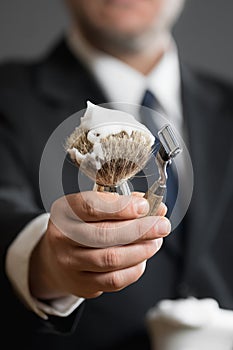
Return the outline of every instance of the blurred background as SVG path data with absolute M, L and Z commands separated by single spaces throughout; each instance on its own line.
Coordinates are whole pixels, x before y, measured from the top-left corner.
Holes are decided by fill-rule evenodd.
M 233 0 L 187 0 L 186 7 L 174 29 L 174 36 L 180 50 L 181 55 L 186 61 L 194 66 L 228 80 L 233 81 L 233 24 L 232 16 L 233 12 Z M 43 53 L 52 42 L 57 39 L 67 25 L 68 21 L 67 13 L 62 0 L 0 0 L 0 62 L 6 59 L 11 58 L 24 57 L 29 58 L 37 56 Z

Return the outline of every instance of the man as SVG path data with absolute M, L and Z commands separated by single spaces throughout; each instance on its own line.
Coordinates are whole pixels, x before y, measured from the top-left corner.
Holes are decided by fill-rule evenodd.
M 13 341 L 25 349 L 48 349 L 54 346 L 58 349 L 150 349 L 150 343 L 145 324 L 145 314 L 158 300 L 193 295 L 199 297 L 210 296 L 217 299 L 222 307 L 233 308 L 232 294 L 233 284 L 228 268 L 231 262 L 232 220 L 230 213 L 232 198 L 231 176 L 232 172 L 232 144 L 230 132 L 232 128 L 232 88 L 226 84 L 193 72 L 179 61 L 175 45 L 170 35 L 171 28 L 183 5 L 183 0 L 100 0 L 96 1 L 76 0 L 66 0 L 72 19 L 72 25 L 68 35 L 44 58 L 36 62 L 11 63 L 3 65 L 0 70 L 1 158 L 3 166 L 0 177 L 1 183 L 1 294 L 4 325 L 3 337 L 7 337 L 9 348 Z M 69 168 L 66 180 L 67 196 L 59 198 L 52 204 L 50 214 L 44 211 L 39 186 L 39 169 L 42 153 L 47 141 L 52 133 L 62 121 L 73 113 L 86 107 L 87 99 L 97 104 L 112 101 L 140 104 L 147 89 L 154 94 L 174 125 L 187 138 L 194 166 L 195 184 L 192 204 L 178 232 L 163 239 L 171 231 L 170 222 L 164 217 L 167 208 L 162 205 L 155 217 L 145 217 L 149 206 L 139 193 L 129 197 L 90 192 L 76 193 L 76 172 Z M 58 217 L 67 232 L 73 231 L 77 236 L 86 235 L 90 241 L 99 238 L 104 245 L 108 239 L 106 248 L 96 248 L 84 246 L 67 238 L 55 224 Z M 130 244 L 117 246 L 117 236 L 128 235 Z M 70 207 L 76 215 L 74 220 Z

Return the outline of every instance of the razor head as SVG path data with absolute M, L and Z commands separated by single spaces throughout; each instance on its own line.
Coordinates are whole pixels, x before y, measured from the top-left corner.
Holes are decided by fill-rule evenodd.
M 174 132 L 172 128 L 169 124 L 167 124 L 164 126 L 158 131 L 158 135 L 161 145 L 159 152 L 164 161 L 168 161 L 173 158 L 177 156 L 182 150 L 179 144 Z

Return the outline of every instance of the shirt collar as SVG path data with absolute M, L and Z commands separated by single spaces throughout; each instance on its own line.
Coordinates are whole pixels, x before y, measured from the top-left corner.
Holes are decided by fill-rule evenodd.
M 182 120 L 181 95 L 180 68 L 177 50 L 175 42 L 171 38 L 171 44 L 159 62 L 149 74 L 145 76 L 128 65 L 116 58 L 92 48 L 85 40 L 76 29 L 72 28 L 67 32 L 67 39 L 68 45 L 75 56 L 82 60 L 82 61 L 92 73 L 102 88 L 109 102 L 121 102 L 131 104 L 140 104 L 143 96 L 146 89 L 149 89 L 156 97 L 167 114 L 168 119 L 172 119 L 175 124 L 181 124 Z

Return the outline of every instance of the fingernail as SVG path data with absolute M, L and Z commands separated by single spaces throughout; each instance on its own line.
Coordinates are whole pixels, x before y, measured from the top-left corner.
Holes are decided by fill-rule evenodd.
M 165 218 L 162 218 L 158 220 L 155 225 L 155 229 L 157 234 L 159 234 L 163 235 L 168 234 L 171 230 L 171 226 L 170 221 Z
M 149 204 L 147 200 L 145 199 L 140 199 L 142 200 L 138 200 L 135 205 L 137 213 L 140 215 L 147 214 L 147 213 L 149 210 Z

